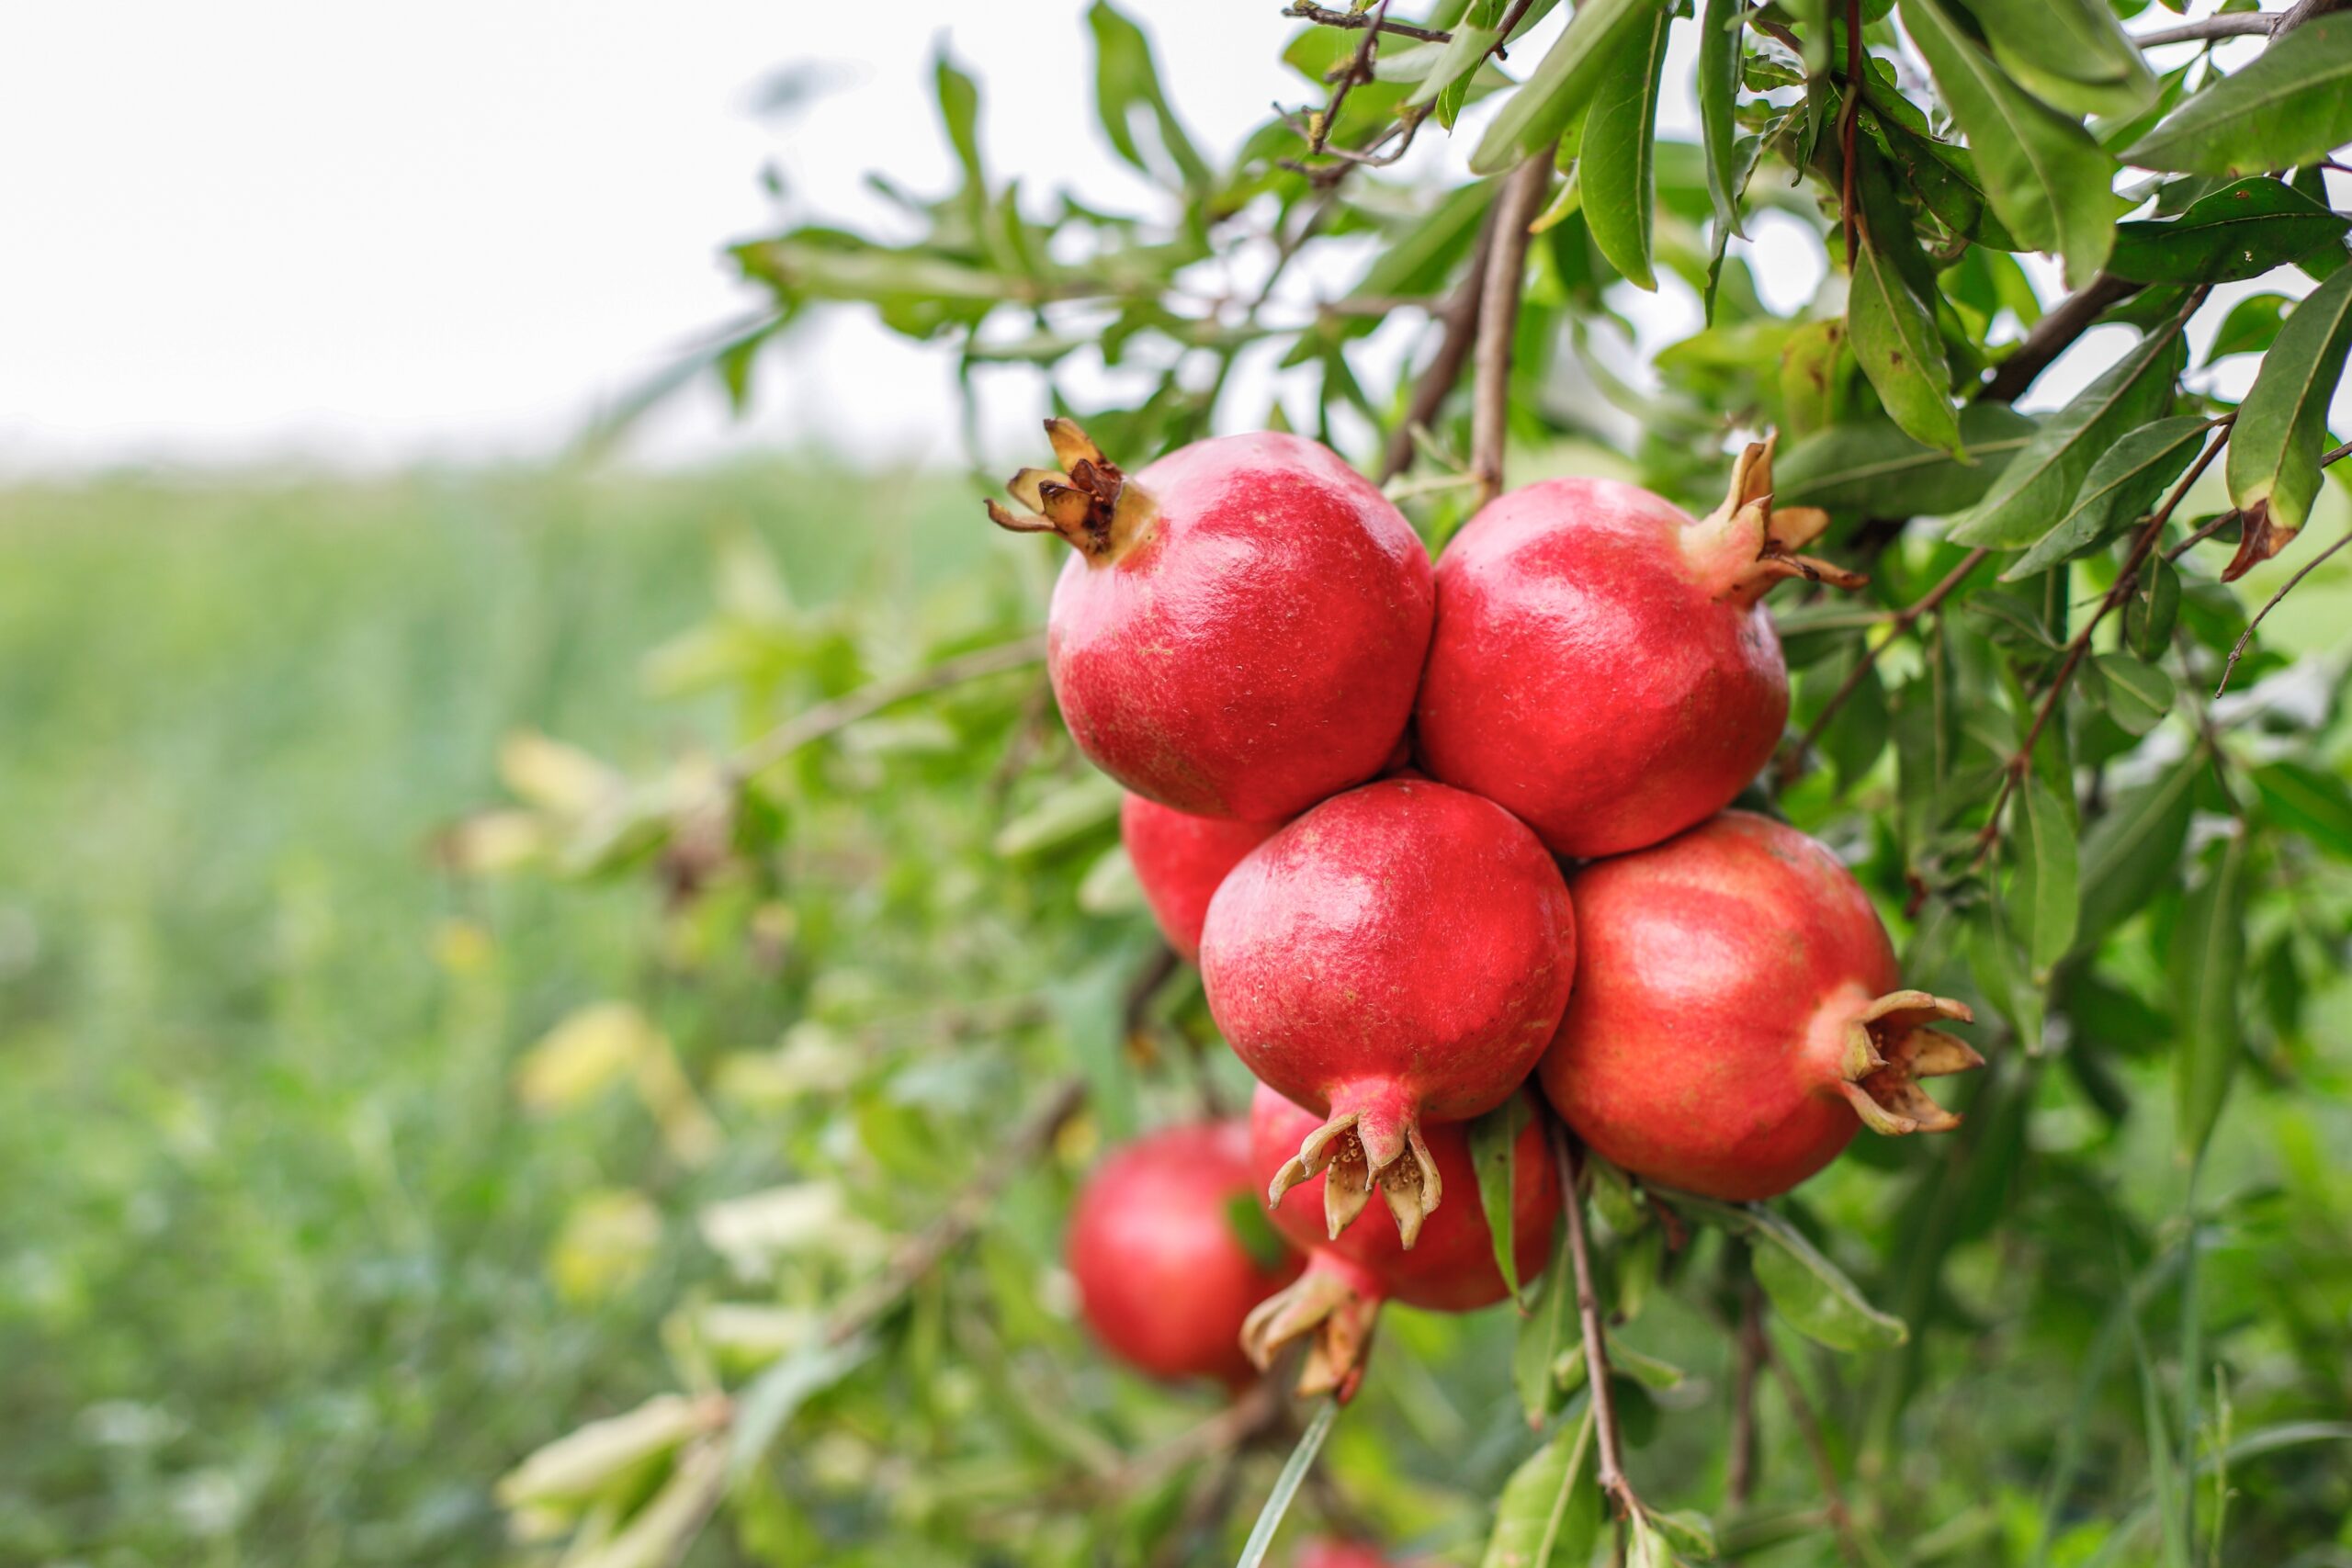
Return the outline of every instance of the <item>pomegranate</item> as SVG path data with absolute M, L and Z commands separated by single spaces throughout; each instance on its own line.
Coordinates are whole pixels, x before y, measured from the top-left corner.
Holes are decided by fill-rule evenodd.
M 1389 1559 L 1375 1546 L 1363 1541 L 1317 1537 L 1302 1543 L 1293 1559 L 1294 1568 L 1392 1568 Z
M 1379 1308 L 1385 1299 L 1439 1312 L 1469 1312 L 1502 1301 L 1509 1292 L 1494 1259 L 1493 1236 L 1479 1204 L 1466 1130 L 1458 1123 L 1429 1127 L 1424 1141 L 1433 1168 L 1464 1190 L 1468 1199 L 1430 1218 L 1410 1252 L 1396 1234 L 1382 1226 L 1359 1226 L 1332 1240 L 1323 1235 L 1322 1203 L 1311 1182 L 1293 1185 L 1269 1211 L 1276 1229 L 1308 1254 L 1304 1274 L 1249 1314 L 1242 1341 L 1257 1366 L 1267 1367 L 1283 1346 L 1303 1337 L 1311 1339 L 1297 1390 L 1302 1395 L 1333 1392 L 1344 1402 L 1359 1385 Z M 1517 1143 L 1512 1213 L 1515 1261 L 1522 1281 L 1539 1275 L 1548 1260 L 1561 1196 L 1540 1116 L 1531 1116 Z M 1314 1132 L 1317 1118 L 1261 1084 L 1254 1093 L 1250 1122 L 1254 1168 L 1261 1179 L 1289 1161 L 1301 1138 Z
M 1023 468 L 1007 485 L 1029 515 L 988 502 L 990 518 L 1008 530 L 1057 533 L 1074 547 L 1054 591 L 1047 624 L 1049 677 L 1073 739 L 1094 763 L 1135 793 L 1191 814 L 1264 821 L 1281 820 L 1380 771 L 1406 729 L 1430 637 L 1435 598 L 1428 553 L 1400 512 L 1329 448 L 1294 434 L 1265 433 L 1201 441 L 1162 457 L 1129 479 L 1067 419 L 1046 423 L 1063 473 Z
M 1566 1018 L 1539 1070 L 1545 1094 L 1576 1133 L 1608 1159 L 1657 1183 L 1724 1200 L 1757 1200 L 1788 1191 L 1834 1159 L 1861 1124 L 1888 1134 L 1946 1130 L 1958 1123 L 1916 1081 L 1982 1066 L 1978 1053 L 1933 1024 L 1972 1017 L 1962 1003 L 1899 987 L 1894 950 L 1866 893 L 1827 849 L 1790 826 L 1734 810 L 1654 848 L 1583 867 L 1571 882 L 1580 929 L 1579 971 Z
M 1127 854 L 1157 924 L 1170 945 L 1187 962 L 1198 962 L 1202 927 L 1211 898 L 1235 863 L 1276 830 L 1280 824 L 1193 816 L 1128 793 L 1121 804 L 1121 832 Z
M 1494 1108 L 1523 1082 L 1550 1040 L 1567 999 L 1576 963 L 1576 922 L 1561 871 L 1532 833 L 1500 807 L 1474 795 L 1430 782 L 1397 777 L 1329 799 L 1270 838 L 1236 866 L 1210 902 L 1200 960 L 1210 1011 L 1233 1049 L 1261 1081 L 1318 1116 L 1272 1179 L 1272 1200 L 1328 1167 L 1335 1174 L 1323 1185 L 1329 1236 L 1337 1237 L 1379 1190 L 1408 1249 L 1443 1194 L 1444 1174 L 1430 1154 L 1422 1123 L 1461 1121 Z
M 1248 1126 L 1238 1120 L 1167 1128 L 1113 1153 L 1089 1179 L 1075 1206 L 1067 1242 L 1067 1263 L 1077 1281 L 1086 1321 L 1105 1348 L 1140 1370 L 1161 1378 L 1214 1377 L 1236 1386 L 1252 1376 L 1250 1361 L 1239 1348 L 1239 1331 L 1250 1310 L 1301 1269 L 1294 1257 L 1271 1269 L 1250 1256 L 1235 1227 L 1234 1205 L 1254 1201 L 1256 1182 Z
M 1432 776 L 1487 796 L 1525 820 L 1555 852 L 1576 859 L 1618 853 L 1655 843 L 1724 807 L 1771 757 L 1789 714 L 1786 666 L 1760 598 L 1776 581 L 1792 575 L 1853 588 L 1865 580 L 1792 552 L 1816 536 L 1828 521 L 1817 508 L 1772 510 L 1770 441 L 1745 449 L 1723 507 L 1698 522 L 1661 497 L 1618 480 L 1561 478 L 1515 491 L 1484 508 L 1448 546 L 1437 568 L 1438 619 L 1416 716 L 1421 761 Z

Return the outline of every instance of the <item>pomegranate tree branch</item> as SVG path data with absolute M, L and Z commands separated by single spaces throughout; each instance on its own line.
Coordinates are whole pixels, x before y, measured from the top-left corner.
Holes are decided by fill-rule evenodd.
M 801 712 L 739 750 L 729 764 L 729 775 L 739 784 L 775 766 L 806 746 L 908 699 L 1036 663 L 1046 657 L 1046 635 L 1040 632 L 950 658 L 930 668 L 876 681 Z
M 1726 1470 L 1726 1505 L 1731 1513 L 1744 1510 L 1752 1499 L 1758 1469 L 1758 1449 L 1755 1417 L 1755 1388 L 1764 1358 L 1761 1291 L 1752 1277 L 1742 1281 L 1738 1321 L 1735 1334 L 1735 1359 L 1729 1448 Z
M 2012 354 L 2004 359 L 1976 394 L 1976 401 L 2012 402 L 2030 388 L 2034 379 L 2081 336 L 2108 309 L 2138 292 L 2144 286 L 2101 273 L 2083 288 L 2061 301 L 2036 323 Z
M 2177 26 L 2132 36 L 2132 43 L 2143 50 L 2191 41 L 2202 41 L 2239 36 L 2270 36 L 2281 14 L 2251 12 L 2212 16 Z
M 1500 204 L 1490 205 L 1462 278 L 1439 316 L 1443 330 L 1437 353 L 1419 378 L 1402 420 L 1390 437 L 1376 482 L 1385 485 L 1411 467 L 1416 446 L 1415 430 L 1431 425 L 1461 377 L 1478 331 L 1488 260 L 1500 211 Z
M 1982 861 L 1997 843 L 2004 809 L 2030 767 L 2034 749 L 2087 652 L 2092 637 L 2108 615 L 2124 603 L 2135 590 L 2140 571 L 2182 499 L 2225 447 L 2235 416 L 2234 412 L 2214 422 L 2215 435 L 2136 537 L 2111 587 L 2100 599 L 2086 623 L 2067 644 L 2063 660 L 2042 697 L 2021 744 L 2007 763 L 1984 828 L 1979 833 L 1976 859 Z
M 1879 1554 L 1865 1551 L 1856 1522 L 1844 1496 L 1842 1487 L 1815 1413 L 1801 1384 L 1775 1350 L 1768 1336 L 1758 1333 L 1758 1356 L 1772 1372 L 1812 1461 L 1824 1498 L 1824 1509 L 1838 1539 L 1841 1551 L 1850 1562 L 1866 1563 L 1877 1558 Z
M 1386 20 L 1385 15 L 1336 10 L 1304 0 L 1296 0 L 1281 13 L 1284 17 L 1309 21 L 1322 26 L 1347 30 L 1362 29 L 1387 33 L 1423 41 L 1443 43 L 1451 40 L 1453 34 L 1446 29 L 1427 28 L 1406 22 Z
M 1595 1430 L 1597 1483 L 1622 1520 L 1644 1513 L 1643 1505 L 1623 1471 L 1620 1434 L 1611 1384 L 1605 1337 L 1593 1280 L 1583 1200 L 1578 1187 L 1581 1161 L 1575 1137 L 1564 1122 L 1553 1116 L 1549 1127 L 1564 1208 Z
M 1526 160 L 1510 176 L 1498 199 L 1495 231 L 1487 256 L 1476 344 L 1471 468 L 1476 485 L 1473 512 L 1495 499 L 1502 490 L 1510 372 L 1532 224 L 1539 214 L 1552 173 L 1553 153 L 1548 147 Z
M 2301 567 L 2255 615 L 2230 652 L 2214 694 L 2217 699 L 2222 694 L 2236 666 L 2247 649 L 2260 624 L 2279 604 L 2316 569 L 2352 541 L 2352 532 L 2348 532 Z
M 1918 600 L 1897 613 L 1889 624 L 1888 635 L 1875 645 L 1866 645 L 1860 659 L 1779 766 L 1776 782 L 1784 788 L 1803 771 L 1804 757 L 1815 747 L 1831 719 L 1869 674 L 1883 649 L 1907 633 L 1921 619 L 1937 609 L 1989 556 L 1989 550 L 1981 547 L 1971 550 L 1948 574 Z
M 901 1242 L 878 1275 L 844 1297 L 834 1310 L 825 1334 L 826 1344 L 842 1345 L 856 1337 L 893 1310 L 936 1266 L 976 1231 L 996 1197 L 1014 1176 L 1043 1154 L 1084 1102 L 1088 1089 L 1085 1077 L 1074 1075 L 1060 1081 L 989 1157 L 927 1227 Z

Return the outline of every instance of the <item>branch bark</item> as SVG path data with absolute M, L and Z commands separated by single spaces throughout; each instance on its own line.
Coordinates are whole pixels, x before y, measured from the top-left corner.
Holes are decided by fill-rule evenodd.
M 1376 483 L 1384 485 L 1410 468 L 1416 447 L 1415 430 L 1432 424 L 1462 374 L 1477 334 L 1489 257 L 1501 209 L 1499 199 L 1488 209 L 1464 274 L 1441 314 L 1442 333 L 1437 353 L 1418 381 L 1404 417 L 1389 439 Z
M 1831 718 L 1860 686 L 1876 662 L 1882 650 L 1904 635 L 1923 617 L 1931 613 L 1988 558 L 1990 551 L 1981 547 L 1971 550 L 1938 584 L 1917 601 L 1898 612 L 1889 625 L 1888 635 L 1876 645 L 1865 645 L 1861 657 L 1781 763 L 1776 775 L 1776 784 L 1784 788 L 1803 772 L 1804 756 L 1816 745 Z
M 1448 42 L 1453 35 L 1447 29 L 1427 28 L 1409 23 L 1390 20 L 1369 13 L 1335 10 L 1303 0 L 1296 0 L 1282 12 L 1283 16 L 1344 30 L 1370 29 L 1428 42 Z
M 1511 364 L 1532 223 L 1538 215 L 1552 175 L 1552 152 L 1547 147 L 1515 169 L 1497 198 L 1496 228 L 1488 255 L 1476 336 L 1472 469 L 1476 484 L 1474 511 L 1498 496 L 1502 489 Z
M 1981 401 L 2012 402 L 2030 388 L 2034 379 L 2081 336 L 2105 310 L 2143 289 L 2143 285 L 2101 273 L 2089 285 L 2058 303 L 2031 329 L 2017 348 L 1982 386 L 1975 398 Z
M 1643 1512 L 1643 1506 L 1623 1470 L 1620 1432 L 1615 1412 L 1605 1339 L 1593 1278 L 1583 1202 L 1578 1187 L 1581 1162 L 1577 1141 L 1563 1121 L 1550 1116 L 1549 1129 L 1566 1215 L 1577 1303 L 1595 1426 L 1596 1482 L 1622 1520 Z

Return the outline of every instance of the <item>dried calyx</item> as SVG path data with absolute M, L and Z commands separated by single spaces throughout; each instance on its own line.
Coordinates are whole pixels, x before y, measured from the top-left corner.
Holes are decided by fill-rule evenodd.
M 1849 590 L 1863 587 L 1868 577 L 1798 552 L 1827 528 L 1829 513 L 1816 507 L 1772 507 L 1771 459 L 1776 436 L 1748 445 L 1737 457 L 1725 499 L 1715 511 L 1683 532 L 1682 544 L 1687 558 L 1714 598 L 1741 605 L 1753 604 L 1778 581 L 1795 576 Z
M 1343 1404 L 1353 1395 L 1361 1382 L 1382 1299 L 1366 1276 L 1331 1256 L 1317 1253 L 1301 1278 L 1258 1305 L 1244 1322 L 1241 1348 L 1259 1369 L 1267 1370 L 1287 1344 L 1305 1337 L 1306 1348 L 1295 1390 L 1302 1398 L 1330 1393 Z
M 1269 1203 L 1278 1203 L 1291 1188 L 1325 1171 L 1324 1201 L 1329 1235 L 1333 1239 L 1364 1210 L 1376 1189 L 1394 1218 L 1404 1248 L 1412 1248 L 1428 1216 L 1439 1207 L 1443 1190 L 1439 1170 L 1414 1116 L 1380 1108 L 1344 1109 L 1335 1102 L 1332 1116 L 1302 1142 L 1299 1152 L 1276 1173 L 1269 1188 Z
M 1006 483 L 1009 493 L 1029 510 L 1019 513 L 990 499 L 985 504 L 994 524 L 1014 533 L 1057 533 L 1091 562 L 1114 561 L 1140 537 L 1157 512 L 1151 498 L 1104 455 L 1075 423 L 1057 416 L 1044 423 L 1061 470 L 1023 468 Z
M 1984 1057 L 1962 1040 L 1930 1026 L 1942 1021 L 1973 1021 L 1971 1010 L 1960 1002 L 1915 989 L 1883 995 L 1868 1003 L 1845 1028 L 1839 1089 L 1866 1124 L 1878 1133 L 1893 1135 L 1951 1130 L 1961 1120 L 1930 1099 L 1917 1080 L 1954 1074 L 1984 1066 Z

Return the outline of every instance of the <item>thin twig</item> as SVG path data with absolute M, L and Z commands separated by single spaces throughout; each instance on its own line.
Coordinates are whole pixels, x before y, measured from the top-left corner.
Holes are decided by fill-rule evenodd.
M 1814 1464 L 1824 1498 L 1824 1509 L 1838 1539 L 1841 1551 L 1850 1562 L 1866 1562 L 1871 1555 L 1865 1551 L 1816 1416 L 1804 1390 L 1767 1337 L 1759 1335 L 1759 1354 L 1765 1365 L 1772 1371 Z
M 1338 11 L 1303 0 L 1295 0 L 1282 12 L 1283 16 L 1343 30 L 1374 30 L 1430 42 L 1449 42 L 1453 35 L 1449 30 L 1427 28 L 1406 22 L 1386 20 L 1385 16 L 1363 12 Z
M 1082 1077 L 1073 1075 L 1056 1085 L 1037 1108 L 1013 1131 L 930 1224 L 896 1248 L 882 1272 L 843 1298 L 830 1318 L 824 1342 L 839 1346 L 854 1338 L 893 1310 L 933 1268 L 974 1233 L 1000 1191 L 1018 1173 L 1045 1151 L 1085 1101 L 1088 1085 Z
M 2277 13 L 2237 13 L 2215 16 L 2133 36 L 2131 41 L 2139 49 L 2145 50 L 2183 42 L 2210 40 L 2236 36 L 2270 36 L 2281 15 Z
M 1046 657 L 1046 637 L 1042 632 L 945 660 L 927 669 L 881 680 L 811 707 L 741 748 L 732 759 L 729 773 L 740 784 L 786 760 L 802 748 L 911 697 L 936 692 L 957 684 L 1035 664 Z
M 1417 383 L 1404 417 L 1390 437 L 1377 481 L 1384 485 L 1411 467 L 1415 448 L 1414 429 L 1432 424 L 1461 376 L 1477 333 L 1489 253 L 1503 203 L 1498 200 L 1490 204 L 1463 276 L 1441 314 L 1442 333 L 1437 352 Z
M 1875 645 L 1867 644 L 1856 664 L 1781 762 L 1777 774 L 1777 784 L 1785 788 L 1803 771 L 1804 758 L 1817 742 L 1832 717 L 1866 678 L 1883 649 L 1907 633 L 1920 619 L 1936 610 L 1989 555 L 1989 549 L 1979 547 L 1969 552 L 1944 578 L 1918 600 L 1897 613 L 1890 624 L 1887 636 Z
M 1758 1450 L 1755 1414 L 1756 1383 L 1764 1359 L 1761 1290 L 1751 1276 L 1742 1282 L 1739 1316 L 1735 1337 L 1735 1365 L 1732 1395 L 1730 1444 L 1726 1477 L 1726 1506 L 1734 1515 L 1745 1509 L 1752 1499 L 1758 1466 Z
M 2102 272 L 2093 281 L 2052 308 L 2029 332 L 2014 352 L 2002 361 L 1978 391 L 1976 401 L 2012 402 L 2031 386 L 2032 381 L 2083 334 L 2108 309 L 2140 291 L 2143 286 Z
M 2213 517 L 2181 541 L 2165 551 L 2165 558 L 2167 562 L 2176 562 L 2194 546 L 2210 538 L 2242 518 L 2242 511 L 2233 508 Z M 2348 442 L 2324 453 L 2319 460 L 2319 467 L 2324 468 L 2352 454 L 2352 442 Z
M 2137 536 L 2110 589 L 2102 595 L 2091 615 L 2067 645 L 2064 659 L 2039 706 L 2023 740 L 2005 768 L 1986 824 L 1978 836 L 1976 859 L 1982 862 L 1998 840 L 2004 809 L 2030 764 L 2035 747 L 2087 651 L 2092 637 L 2104 618 L 2134 592 L 2140 570 L 2181 501 L 2225 446 L 2236 414 L 2233 413 L 2215 421 L 2214 436 Z
M 1385 19 L 1389 0 L 1378 0 L 1352 58 L 1337 81 L 1329 102 L 1309 137 L 1309 152 L 1319 154 L 1326 151 L 1327 141 L 1336 127 L 1346 98 L 1358 83 L 1372 81 L 1378 38 Z
M 2288 595 L 2322 564 L 2352 541 L 2352 533 L 2347 533 L 2301 568 L 2256 614 L 2233 647 L 2214 694 L 2216 700 L 2221 697 L 2236 666 L 2247 649 L 2260 624 Z
M 1520 164 L 1498 197 L 1498 214 L 1488 256 L 1476 344 L 1471 470 L 1477 481 L 1473 512 L 1501 493 L 1509 404 L 1509 384 L 1532 224 L 1539 213 L 1552 174 L 1553 152 L 1547 146 Z
M 1622 1520 L 1643 1513 L 1643 1505 L 1624 1472 L 1604 1334 L 1594 1284 L 1583 1202 L 1579 1188 L 1580 1158 L 1575 1138 L 1563 1121 L 1552 1118 L 1550 1131 L 1565 1213 L 1590 1400 L 1595 1424 L 1597 1483 Z

